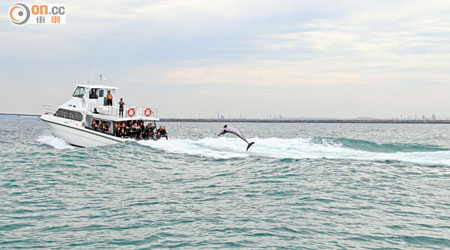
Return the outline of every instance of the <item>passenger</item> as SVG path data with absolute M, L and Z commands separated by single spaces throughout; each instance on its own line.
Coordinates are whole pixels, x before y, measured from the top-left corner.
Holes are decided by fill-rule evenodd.
M 98 123 L 98 121 L 94 119 L 92 121 L 92 127 L 94 130 L 98 130 L 99 128 L 97 121 Z
M 126 122 L 123 122 L 122 124 L 124 133 L 124 137 L 129 137 L 130 135 L 130 133 L 129 132 L 130 128 Z
M 137 123 L 139 122 L 135 123 L 136 135 L 136 139 L 138 140 L 142 139 L 142 133 L 143 131 L 139 123 Z
M 113 97 L 110 91 L 107 92 L 107 97 L 106 106 L 112 106 L 112 103 Z
M 119 124 L 120 131 L 120 135 L 122 138 L 126 136 L 125 122 L 123 122 Z
M 127 135 L 125 122 L 122 122 L 120 126 L 120 135 L 122 138 L 126 136 Z
M 161 126 L 157 129 L 156 133 L 157 131 L 157 135 L 159 138 L 160 134 L 161 129 L 162 131 L 162 126 L 160 125 Z
M 148 133 L 149 129 L 147 127 L 149 126 L 147 125 L 148 126 L 144 127 L 142 134 L 142 139 L 147 140 L 148 140 L 148 136 L 149 138 Z
M 158 130 L 157 131 L 157 139 L 160 139 L 162 137 L 166 137 L 167 140 L 167 136 L 166 131 L 164 126 L 160 126 Z
M 92 99 L 97 99 L 98 98 L 96 89 L 91 89 L 89 94 L 89 98 Z
M 165 137 L 167 137 L 166 127 L 164 126 L 162 126 L 162 130 L 160 132 L 160 136 Z
M 105 123 L 104 121 L 103 126 L 103 132 L 107 133 L 108 131 L 109 133 L 109 127 L 106 121 Z
M 151 123 L 147 125 L 145 131 L 147 138 L 148 139 L 154 139 L 154 128 L 153 123 Z
M 139 130 L 141 134 L 141 137 L 142 139 L 145 132 L 145 126 L 143 121 L 141 119 L 138 124 Z
M 135 137 L 136 139 L 140 139 L 141 133 L 141 131 L 142 133 L 141 128 L 139 124 L 139 121 L 136 121 L 134 124 L 135 133 Z
M 120 98 L 119 105 L 119 117 L 123 117 L 124 105 L 124 103 L 123 98 Z
M 131 138 L 135 138 L 137 130 L 136 127 L 136 123 L 133 121 L 131 124 L 131 126 L 129 130 L 129 134 Z
M 151 124 L 151 128 L 150 133 L 152 137 L 152 139 L 157 139 L 155 138 L 156 136 L 156 131 L 157 133 L 155 124 Z
M 113 130 L 114 136 L 120 137 L 120 128 L 119 123 L 114 123 L 114 132 Z

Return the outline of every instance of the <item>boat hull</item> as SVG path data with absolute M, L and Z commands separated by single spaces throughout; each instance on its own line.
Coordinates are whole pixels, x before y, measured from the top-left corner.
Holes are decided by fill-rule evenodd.
M 48 115 L 42 115 L 41 119 L 48 127 L 53 134 L 58 137 L 62 139 L 68 143 L 75 146 L 84 147 L 92 147 L 110 145 L 120 143 L 125 141 L 125 139 L 120 138 L 110 135 L 88 129 L 82 126 L 81 122 L 67 120 L 52 116 Z

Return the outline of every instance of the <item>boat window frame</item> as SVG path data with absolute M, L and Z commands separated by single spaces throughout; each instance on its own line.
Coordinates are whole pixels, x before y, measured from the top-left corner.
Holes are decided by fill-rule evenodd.
M 83 114 L 80 112 L 66 109 L 62 108 L 60 108 L 55 112 L 54 116 L 59 117 L 76 121 L 82 121 L 83 119 Z
M 98 99 L 99 95 L 98 97 L 98 90 L 100 89 L 94 88 L 93 88 L 89 90 L 89 99 Z
M 75 90 L 72 96 L 75 97 L 79 98 L 83 98 L 86 92 L 85 88 L 83 87 L 78 86 Z

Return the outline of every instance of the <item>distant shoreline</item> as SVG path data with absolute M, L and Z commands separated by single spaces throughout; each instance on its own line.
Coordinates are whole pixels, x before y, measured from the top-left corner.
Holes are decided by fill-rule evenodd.
M 31 114 L 24 114 L 8 113 L 0 113 L 0 116 L 15 116 L 22 117 L 20 116 L 33 117 L 38 117 L 41 115 Z
M 378 124 L 443 124 L 450 124 L 450 120 L 410 120 L 388 119 L 217 119 L 195 118 L 160 118 L 160 122 L 211 122 L 232 123 L 230 122 L 239 123 L 347 123 Z M 41 115 L 29 114 L 22 114 L 0 113 L 0 116 L 6 116 L 29 117 L 38 117 Z
M 202 119 L 180 118 L 161 118 L 160 121 L 163 122 L 221 122 L 225 123 L 229 122 L 244 123 L 373 123 L 377 124 L 381 123 L 392 124 L 450 124 L 450 120 L 407 120 L 385 119 L 372 119 L 368 120 L 360 119 Z

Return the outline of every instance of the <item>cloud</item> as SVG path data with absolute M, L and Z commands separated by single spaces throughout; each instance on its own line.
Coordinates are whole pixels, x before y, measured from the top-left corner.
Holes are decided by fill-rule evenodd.
M 269 43 L 265 46 L 266 48 L 280 51 L 286 49 L 296 49 L 304 47 L 312 49 L 318 52 L 335 54 L 338 53 L 346 54 L 351 53 L 364 53 L 371 54 L 404 52 L 409 49 L 412 54 L 415 48 L 424 47 L 428 47 L 431 52 L 446 50 L 450 48 L 449 38 L 450 32 L 448 28 L 450 24 L 450 19 L 438 18 L 433 17 L 418 22 L 399 25 L 394 29 L 388 26 L 385 30 L 381 30 L 377 27 L 373 27 L 365 25 L 358 26 L 326 20 L 317 20 L 299 27 L 296 31 L 272 35 L 268 37 Z
M 441 55 L 438 59 L 435 55 L 421 54 L 419 55 L 393 55 L 387 60 L 379 58 L 361 58 L 350 56 L 323 57 L 307 58 L 300 60 L 269 60 L 247 61 L 226 61 L 216 62 L 212 61 L 188 62 L 169 67 L 160 67 L 153 65 L 138 67 L 128 72 L 126 78 L 134 82 L 144 82 L 139 79 L 147 79 L 144 81 L 157 82 L 163 84 L 178 84 L 195 85 L 202 84 L 206 85 L 225 84 L 278 85 L 346 85 L 365 84 L 385 86 L 390 85 L 400 85 L 411 82 L 434 83 L 445 83 L 450 73 L 448 69 L 450 65 L 450 55 Z
M 20 27 L 12 25 L 4 14 L 0 20 L 0 85 L 10 93 L 8 100 L 0 100 L 0 107 L 29 110 L 43 102 L 35 97 L 36 93 L 46 93 L 42 89 L 51 89 L 57 99 L 71 91 L 74 83 L 88 80 L 90 63 L 94 75 L 103 74 L 126 89 L 130 86 L 129 99 L 146 100 L 132 90 L 137 87 L 147 93 L 153 93 L 154 87 L 174 94 L 151 98 L 170 106 L 171 113 L 183 108 L 187 98 L 207 99 L 211 107 L 220 108 L 219 98 L 205 98 L 223 94 L 232 95 L 235 86 L 244 86 L 242 96 L 252 95 L 254 103 L 278 89 L 276 98 L 267 109 L 282 110 L 289 106 L 308 105 L 296 99 L 296 91 L 311 93 L 311 97 L 303 96 L 304 100 L 314 101 L 319 96 L 325 96 L 334 102 L 321 101 L 312 105 L 310 114 L 325 114 L 329 103 L 334 107 L 353 108 L 339 104 L 339 100 L 354 100 L 353 106 L 362 105 L 365 99 L 386 101 L 398 106 L 398 110 L 410 106 L 395 101 L 395 97 L 404 98 L 426 92 L 435 93 L 437 86 L 446 90 L 450 76 L 450 2 L 446 1 L 293 1 L 219 1 L 183 0 L 159 1 L 79 0 L 65 3 L 68 10 L 67 24 L 61 27 L 31 25 Z M 427 108 L 438 107 L 447 101 L 430 97 Z M 380 114 L 397 110 L 393 106 L 388 110 L 374 106 L 372 112 Z M 1 2 L 0 10 L 6 13 L 10 3 Z M 386 97 L 382 92 L 396 89 L 396 93 Z M 16 100 L 29 99 L 27 105 Z M 350 93 L 352 89 L 361 89 L 359 93 Z M 370 93 L 362 90 L 370 87 Z M 246 112 L 254 112 L 250 106 Z

